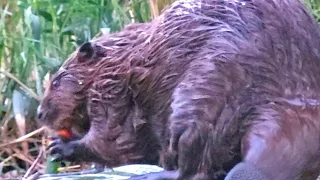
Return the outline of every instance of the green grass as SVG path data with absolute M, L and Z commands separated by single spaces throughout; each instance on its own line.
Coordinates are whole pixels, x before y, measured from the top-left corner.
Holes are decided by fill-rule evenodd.
M 33 0 L 9 1 L 1 1 L 0 18 L 0 66 L 1 70 L 13 75 L 40 97 L 43 92 L 42 83 L 46 73 L 55 71 L 72 51 L 80 44 L 103 32 L 105 33 L 117 31 L 123 28 L 125 24 L 132 22 L 142 22 L 150 20 L 150 13 L 149 6 L 147 1 L 135 0 L 129 2 L 118 0 Z M 11 99 L 15 89 L 20 88 L 13 79 L 6 76 L 2 76 L 0 83 L 1 94 L 0 103 L 1 112 L 5 112 L 9 109 L 5 102 Z M 0 114 L 0 119 L 4 118 Z
M 1 69 L 5 70 L 15 75 L 22 82 L 35 91 L 38 95 L 42 95 L 42 90 L 41 83 L 45 74 L 49 71 L 54 71 L 60 66 L 63 61 L 74 49 L 78 45 L 92 38 L 99 33 L 104 32 L 112 32 L 120 30 L 124 25 L 134 21 L 139 21 L 141 22 L 150 20 L 148 4 L 144 1 L 140 1 L 136 0 L 129 3 L 124 1 L 116 0 L 26 0 L 22 1 L 8 1 L 2 5 L 0 21 L 0 63 Z M 1 88 L 2 92 L 5 97 L 11 97 L 13 91 L 16 87 L 16 83 L 9 79 L 3 81 L 10 81 L 3 84 Z M 134 10 L 135 18 L 130 14 L 130 10 Z
M 320 21 L 320 0 L 304 0 L 304 1 L 310 9 L 313 12 L 314 16 L 319 23 Z

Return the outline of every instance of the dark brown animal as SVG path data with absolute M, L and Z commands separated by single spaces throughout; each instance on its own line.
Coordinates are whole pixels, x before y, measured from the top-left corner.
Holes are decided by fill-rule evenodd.
M 69 129 L 76 133 L 80 139 L 64 143 L 57 143 L 52 146 L 51 153 L 60 155 L 60 159 L 65 159 L 100 162 L 110 167 L 132 163 L 146 163 L 155 164 L 159 162 L 168 171 L 137 177 L 135 179 L 165 179 L 166 175 L 170 179 L 223 179 L 226 173 L 237 163 L 242 161 L 253 165 L 271 179 L 278 180 L 292 179 L 315 180 L 320 172 L 320 27 L 299 0 L 179 0 L 151 23 L 130 25 L 120 32 L 103 36 L 82 45 L 66 62 L 53 78 L 39 109 L 39 119 L 54 129 Z

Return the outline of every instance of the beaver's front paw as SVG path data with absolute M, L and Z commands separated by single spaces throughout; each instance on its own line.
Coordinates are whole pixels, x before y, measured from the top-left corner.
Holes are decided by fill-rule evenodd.
M 52 161 L 56 161 L 55 162 L 64 160 L 71 161 L 75 161 L 77 156 L 77 155 L 81 149 L 79 141 L 75 141 L 63 142 L 61 138 L 54 138 L 50 143 L 48 147 L 49 153 L 50 155 L 54 157 L 52 160 Z

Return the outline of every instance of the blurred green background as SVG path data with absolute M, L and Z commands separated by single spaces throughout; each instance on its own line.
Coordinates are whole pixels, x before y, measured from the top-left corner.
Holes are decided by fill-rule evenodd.
M 24 173 L 35 159 L 41 144 L 40 132 L 35 131 L 37 128 L 34 117 L 39 100 L 43 93 L 43 87 L 50 74 L 54 73 L 70 53 L 80 44 L 102 33 L 107 33 L 119 31 L 128 23 L 149 21 L 160 13 L 162 9 L 175 0 L 0 0 L 0 176 L 8 176 L 12 177 Z M 312 10 L 316 19 L 320 22 L 320 0 L 304 0 Z M 32 136 L 23 136 L 29 133 L 33 133 Z M 41 164 L 36 168 L 44 168 Z

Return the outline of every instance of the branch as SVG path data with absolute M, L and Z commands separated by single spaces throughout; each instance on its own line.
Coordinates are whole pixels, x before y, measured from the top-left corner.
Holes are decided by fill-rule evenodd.
M 47 128 L 45 127 L 41 127 L 43 128 L 40 128 L 30 133 L 20 137 L 21 138 L 16 139 L 13 141 L 6 143 L 0 145 L 0 149 L 8 146 L 11 145 L 18 143 L 20 143 L 24 141 L 28 138 L 43 131 L 43 130 Z
M 39 101 L 42 99 L 33 91 L 24 84 L 16 77 L 12 74 L 2 69 L 0 69 L 0 73 L 1 73 L 8 77 L 12 79 L 16 82 L 29 94 L 34 98 Z

